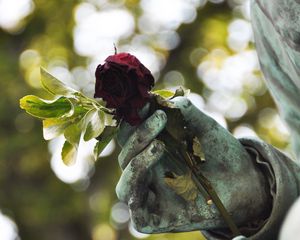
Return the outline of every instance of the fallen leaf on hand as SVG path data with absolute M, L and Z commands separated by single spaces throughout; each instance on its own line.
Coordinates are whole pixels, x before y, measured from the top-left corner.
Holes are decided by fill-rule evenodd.
M 173 174 L 174 178 L 169 177 L 165 177 L 164 179 L 166 184 L 171 188 L 179 195 L 185 199 L 187 201 L 195 201 L 196 197 L 197 199 L 198 192 L 197 188 L 195 184 L 192 179 L 191 173 L 190 173 L 186 175 L 176 175 L 174 172 Z

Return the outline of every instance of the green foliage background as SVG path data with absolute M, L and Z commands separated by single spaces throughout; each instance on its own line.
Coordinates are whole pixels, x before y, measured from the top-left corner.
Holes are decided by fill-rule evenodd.
M 86 64 L 86 59 L 76 54 L 73 46 L 74 8 L 83 1 L 70 0 L 66 1 L 54 0 L 34 0 L 35 11 L 23 20 L 23 28 L 16 32 L 8 32 L 0 28 L 0 89 L 1 93 L 0 102 L 0 208 L 3 213 L 11 217 L 17 224 L 19 231 L 19 236 L 23 239 L 63 240 L 68 239 L 76 240 L 127 239 L 136 239 L 129 233 L 127 228 L 115 229 L 111 223 L 111 208 L 117 201 L 114 189 L 121 172 L 117 163 L 118 148 L 111 156 L 102 159 L 96 163 L 95 170 L 89 185 L 83 192 L 77 184 L 71 185 L 65 184 L 57 178 L 51 169 L 47 143 L 43 140 L 41 122 L 28 115 L 19 108 L 19 99 L 25 95 L 34 94 L 42 97 L 46 93 L 32 80 L 40 77 L 36 69 L 41 65 L 46 65 L 53 59 L 58 57 L 66 61 L 70 68 Z M 191 53 L 196 49 L 204 47 L 208 52 L 215 48 L 223 48 L 232 53 L 228 48 L 226 41 L 227 33 L 227 27 L 234 14 L 226 2 L 221 4 L 207 3 L 204 8 L 199 8 L 196 20 L 189 24 L 182 24 L 178 30 L 181 41 L 178 47 L 170 51 L 165 50 L 160 53 L 166 56 L 167 62 L 161 73 L 157 88 L 164 87 L 163 76 L 169 71 L 174 69 L 180 71 L 186 81 L 186 87 L 201 95 L 206 92 L 205 86 L 197 81 L 196 66 L 189 61 Z M 259 96 L 255 96 L 256 105 L 241 118 L 233 120 L 228 119 L 228 129 L 232 130 L 243 122 L 251 125 L 258 135 L 271 144 L 283 149 L 289 145 L 286 139 L 261 125 L 258 118 L 259 114 L 267 108 L 276 108 L 269 94 L 266 92 Z M 152 240 L 181 239 L 187 239 L 191 240 L 202 239 L 198 232 L 191 233 L 154 235 L 147 238 Z M 25 63 L 20 63 L 20 55 L 27 49 L 34 49 L 40 54 Z M 125 0 L 124 4 L 138 19 L 140 10 L 138 6 L 139 0 Z M 198 63 L 203 59 L 199 56 Z

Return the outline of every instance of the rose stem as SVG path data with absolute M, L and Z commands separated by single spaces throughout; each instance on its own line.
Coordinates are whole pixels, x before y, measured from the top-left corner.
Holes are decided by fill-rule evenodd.
M 195 175 L 192 171 L 192 177 L 195 182 L 195 185 L 196 183 L 198 189 L 205 199 L 207 201 L 211 199 L 211 198 L 204 188 L 203 187 L 196 179 Z M 167 152 L 167 153 L 173 160 L 178 158 L 179 157 L 175 155 L 173 151 L 168 151 L 170 150 L 166 147 L 165 151 Z M 178 155 L 179 153 L 181 157 L 181 155 L 179 152 Z
M 227 211 L 222 202 L 218 196 L 210 182 L 200 171 L 196 164 L 190 156 L 188 152 L 183 148 L 184 144 L 180 144 L 169 132 L 165 130 L 159 136 L 162 141 L 166 144 L 166 148 L 172 149 L 176 149 L 179 150 L 179 154 L 184 160 L 187 164 L 192 173 L 193 177 L 196 183 L 198 189 L 204 196 L 207 201 L 207 195 L 209 195 L 214 204 L 215 204 L 224 220 L 232 232 L 234 236 L 241 235 L 237 227 L 229 213 Z M 168 151 L 172 156 L 176 158 L 172 153 L 172 151 Z M 206 193 L 204 194 L 203 188 L 205 189 Z M 199 185 L 203 186 L 201 189 Z

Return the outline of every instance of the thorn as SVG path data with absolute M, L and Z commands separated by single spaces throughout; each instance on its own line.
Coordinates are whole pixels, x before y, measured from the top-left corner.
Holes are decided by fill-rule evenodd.
M 114 53 L 116 56 L 117 52 L 117 49 L 115 43 L 113 43 L 114 49 Z

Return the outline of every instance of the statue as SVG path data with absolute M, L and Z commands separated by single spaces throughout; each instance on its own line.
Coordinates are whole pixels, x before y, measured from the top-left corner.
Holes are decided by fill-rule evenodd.
M 236 139 L 226 130 L 195 107 L 185 97 L 177 97 L 172 101 L 180 110 L 185 119 L 188 128 L 196 134 L 201 144 L 205 157 L 205 163 L 201 164 L 201 172 L 210 181 L 228 212 L 237 226 L 241 236 L 235 237 L 228 228 L 215 205 L 201 193 L 193 191 L 193 187 L 187 186 L 191 177 L 184 163 L 171 159 L 162 142 L 156 139 L 159 133 L 163 130 L 167 120 L 166 114 L 162 110 L 157 111 L 137 127 L 131 127 L 124 123 L 118 139 L 122 149 L 118 159 L 123 172 L 116 188 L 116 192 L 119 199 L 128 203 L 133 223 L 137 230 L 145 233 L 178 232 L 200 230 L 207 239 L 217 240 L 230 239 L 273 240 L 278 238 L 281 225 L 289 209 L 300 194 L 300 168 L 298 164 L 273 147 L 257 139 Z M 251 0 L 253 26 L 260 63 L 269 88 L 283 117 L 291 129 L 293 148 L 299 162 L 300 160 L 300 30 L 300 0 Z M 287 219 L 287 227 L 284 227 L 281 236 L 281 240 L 292 239 L 287 237 L 291 220 Z M 179 195 L 168 183 L 168 181 L 176 185 L 176 179 L 186 186 L 176 186 L 183 194 Z M 298 205 L 298 216 L 300 215 L 299 200 Z M 185 195 L 184 191 L 190 191 Z

